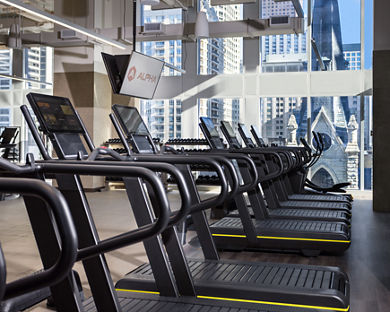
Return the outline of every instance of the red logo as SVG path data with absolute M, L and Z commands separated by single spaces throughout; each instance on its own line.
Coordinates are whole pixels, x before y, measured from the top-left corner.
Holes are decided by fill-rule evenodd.
M 127 76 L 128 80 L 131 81 L 136 77 L 136 69 L 134 65 L 133 67 L 131 67 Z

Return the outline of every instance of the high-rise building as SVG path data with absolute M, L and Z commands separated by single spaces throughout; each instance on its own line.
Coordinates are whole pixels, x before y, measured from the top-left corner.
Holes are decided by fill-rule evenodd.
M 306 34 L 286 34 L 284 35 L 275 35 L 265 36 L 261 38 L 261 70 L 266 73 L 275 72 L 298 72 L 307 70 L 306 38 Z M 303 103 L 306 99 L 299 97 L 276 97 L 274 98 L 262 98 L 260 101 L 261 108 L 262 134 L 271 143 L 283 143 L 287 137 L 288 134 L 286 130 L 287 124 L 290 117 L 294 111 L 300 111 Z M 293 17 L 297 16 L 292 2 L 275 2 L 272 0 L 264 0 L 262 3 L 262 9 L 261 14 L 262 18 L 267 18 L 275 16 L 288 16 Z
M 144 119 L 153 137 L 160 138 L 165 140 L 170 138 L 181 137 L 181 100 L 142 100 L 140 103 L 140 112 Z M 182 44 L 181 40 L 164 41 L 142 42 L 140 46 L 141 53 L 160 59 L 177 67 L 181 68 L 182 64 Z M 143 19 L 144 23 L 152 23 L 175 24 L 181 23 L 182 19 L 182 13 L 181 9 L 162 10 L 153 10 L 145 8 L 143 12 Z M 164 66 L 163 75 L 170 76 L 181 74 L 180 73 Z
M 239 73 L 241 70 L 242 48 L 242 39 L 238 38 L 214 38 L 199 40 L 198 54 L 199 60 L 199 74 L 226 74 Z M 231 122 L 234 128 L 238 127 L 239 118 L 239 109 L 240 101 L 237 99 L 198 99 L 199 111 L 199 116 L 209 116 L 217 126 L 222 119 Z M 200 8 L 206 11 L 209 21 L 229 21 L 241 19 L 242 14 L 242 9 L 240 5 L 211 6 L 208 0 L 202 0 Z
M 40 81 L 48 82 L 52 81 L 53 76 L 53 72 L 52 67 L 53 57 L 52 48 L 48 47 L 33 47 L 24 50 L 24 67 L 25 77 L 29 79 Z M 36 84 L 27 83 L 28 88 L 32 87 L 37 88 Z M 38 87 L 42 88 L 46 88 L 48 86 L 43 84 Z
M 0 73 L 2 74 L 11 75 L 12 73 L 12 50 L 10 49 L 4 49 L 0 50 Z M 3 78 L 0 77 L 0 90 L 3 89 L 10 89 L 12 85 L 12 81 L 11 79 Z
M 361 68 L 361 47 L 359 43 L 356 43 L 352 44 L 344 44 L 343 47 L 344 57 L 347 62 L 348 62 L 347 69 L 350 70 L 360 70 Z
M 198 51 L 198 70 L 199 74 L 208 74 L 239 73 L 241 69 L 242 49 L 241 38 L 211 38 L 199 40 Z M 181 100 L 141 100 L 140 110 L 153 136 L 166 140 L 170 138 L 181 137 Z M 233 126 L 237 126 L 239 119 L 239 100 L 231 99 L 199 99 L 199 116 L 210 116 L 216 124 L 223 120 L 227 120 L 233 122 Z M 141 52 L 154 57 L 158 58 L 180 68 L 182 64 L 182 42 L 178 40 L 172 40 L 170 41 L 163 41 L 145 42 L 141 43 Z M 201 9 L 205 10 L 209 21 L 219 21 L 237 20 L 241 18 L 242 12 L 240 5 L 217 6 L 211 6 L 208 0 L 204 0 L 200 3 Z M 143 14 L 143 19 L 144 23 L 151 23 L 160 22 L 166 24 L 174 24 L 182 22 L 181 9 L 165 10 L 154 10 L 144 9 Z M 163 75 L 175 75 L 180 73 L 165 67 Z

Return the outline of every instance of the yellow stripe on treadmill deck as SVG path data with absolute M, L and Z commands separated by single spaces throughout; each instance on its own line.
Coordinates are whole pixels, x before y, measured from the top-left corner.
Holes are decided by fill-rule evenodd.
M 243 299 L 229 298 L 218 297 L 202 296 L 197 296 L 197 298 L 202 299 L 220 300 L 236 302 L 254 303 L 261 304 L 274 305 L 278 306 L 293 307 L 302 308 L 315 309 L 331 311 L 335 311 L 348 312 L 350 307 L 349 305 L 347 308 L 334 308 L 330 307 L 314 306 L 308 305 L 294 304 L 275 302 L 266 301 L 250 300 Z
M 155 294 L 159 295 L 160 293 L 155 291 L 151 291 L 137 290 L 121 289 L 114 289 L 117 291 L 125 292 L 140 293 Z
M 287 237 L 282 237 L 262 236 L 257 236 L 257 238 L 262 239 L 268 239 L 283 240 L 287 240 L 306 241 L 327 242 L 342 243 L 349 243 L 352 241 L 348 240 L 340 240 L 320 239 L 303 238 Z M 223 234 L 212 234 L 212 236 L 221 237 L 225 237 L 242 238 L 246 238 L 246 235 L 241 235 Z

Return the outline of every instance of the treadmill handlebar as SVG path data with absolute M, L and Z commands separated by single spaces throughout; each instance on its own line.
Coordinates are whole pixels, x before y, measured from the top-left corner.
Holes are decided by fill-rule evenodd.
M 151 170 L 155 172 L 165 172 L 169 174 L 174 177 L 178 186 L 179 193 L 181 198 L 181 206 L 179 210 L 171 214 L 168 226 L 172 226 L 183 220 L 191 211 L 191 201 L 189 189 L 186 183 L 183 175 L 181 171 L 173 165 L 168 163 L 161 162 L 161 158 L 159 162 L 142 162 L 138 161 L 130 160 L 126 157 L 125 160 L 118 162 L 119 161 L 102 160 L 97 162 L 85 161 L 73 161 L 75 160 L 66 161 L 67 164 L 84 164 L 82 165 L 97 164 L 103 166 L 129 166 L 135 168 L 145 168 Z
M 137 161 L 148 162 L 152 162 L 157 161 L 170 163 L 174 165 L 180 165 L 202 164 L 207 165 L 214 169 L 219 179 L 221 186 L 221 190 L 218 196 L 212 197 L 208 199 L 202 201 L 196 204 L 192 204 L 191 209 L 191 213 L 211 208 L 223 204 L 229 196 L 229 192 L 228 183 L 225 175 L 223 169 L 217 160 L 202 157 L 198 157 L 190 155 L 157 155 L 153 154 L 145 155 L 139 154 L 137 155 L 133 155 L 133 160 Z
M 119 153 L 109 148 L 105 148 L 97 147 L 99 148 L 94 148 L 90 154 L 87 159 L 87 161 L 95 161 L 98 157 L 99 156 L 110 156 L 114 159 L 116 160 L 123 161 L 128 159 L 128 157 L 120 155 Z
M 19 175 L 44 174 L 72 174 L 109 176 L 130 177 L 140 177 L 149 182 L 155 194 L 159 205 L 157 205 L 158 213 L 158 218 L 152 223 L 126 233 L 101 241 L 95 245 L 84 248 L 78 251 L 77 260 L 81 260 L 103 253 L 124 247 L 131 244 L 136 243 L 160 233 L 167 227 L 170 220 L 170 213 L 169 202 L 163 185 L 161 181 L 154 172 L 148 169 L 140 167 L 131 167 L 114 161 L 112 165 L 103 165 L 98 161 L 94 162 L 90 161 L 80 162 L 61 160 L 50 160 L 33 162 L 26 166 L 22 167 L 12 164 L 0 157 L 0 169 L 4 169 L 7 173 L 11 173 Z M 33 180 L 35 183 L 40 180 Z
M 234 150 L 234 154 L 233 152 L 232 154 L 230 150 L 221 150 L 215 149 L 208 152 L 214 156 L 218 155 L 230 159 L 237 159 L 245 162 L 249 165 L 250 171 L 252 178 L 250 183 L 242 185 L 239 186 L 238 192 L 241 193 L 247 192 L 254 189 L 257 185 L 259 182 L 259 176 L 257 168 L 255 162 L 249 157 L 248 156 L 238 152 Z
M 63 196 L 59 191 L 42 181 L 34 179 L 18 178 L 0 178 L 0 190 L 3 192 L 12 192 L 37 197 L 46 202 L 48 208 L 52 211 L 58 231 L 60 237 L 61 251 L 56 262 L 50 267 L 33 275 L 27 276 L 7 284 L 5 290 L 4 299 L 8 299 L 36 290 L 55 284 L 64 279 L 66 275 L 70 272 L 76 259 L 77 255 L 78 240 L 76 231 L 69 208 L 66 201 Z

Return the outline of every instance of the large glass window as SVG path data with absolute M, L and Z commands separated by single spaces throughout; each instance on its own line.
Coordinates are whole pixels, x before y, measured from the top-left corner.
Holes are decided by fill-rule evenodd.
M 223 99 L 219 98 L 213 98 L 211 99 L 198 99 L 198 113 L 199 117 L 210 117 L 215 125 L 219 127 L 221 121 L 226 121 L 231 123 L 233 129 L 237 130 L 240 117 L 240 106 L 241 100 L 238 98 L 227 98 Z M 201 133 L 200 137 L 204 137 Z M 201 132 L 199 129 L 199 134 Z
M 281 72 L 301 72 L 307 70 L 307 55 L 306 51 L 307 47 L 307 33 L 305 30 L 305 33 L 296 35 L 296 34 L 273 35 L 263 36 L 260 38 L 261 50 L 261 56 L 260 54 L 261 64 L 260 68 L 263 73 Z M 270 19 L 281 16 L 287 16 L 290 18 L 296 18 L 297 14 L 291 1 L 281 2 L 274 2 L 274 0 L 263 0 L 261 3 L 261 12 L 260 17 L 264 19 Z M 305 10 L 307 1 L 300 0 L 302 6 Z
M 200 75 L 215 74 L 233 74 L 242 72 L 242 64 L 243 56 L 242 52 L 243 42 L 242 38 L 234 37 L 228 38 L 220 38 L 202 39 L 198 40 L 198 72 Z M 206 12 L 207 16 L 209 22 L 224 21 L 230 21 L 241 20 L 243 10 L 242 5 L 231 5 L 211 6 L 209 0 L 202 0 L 199 4 L 199 9 Z

